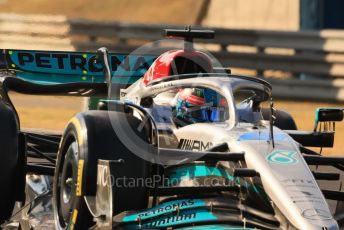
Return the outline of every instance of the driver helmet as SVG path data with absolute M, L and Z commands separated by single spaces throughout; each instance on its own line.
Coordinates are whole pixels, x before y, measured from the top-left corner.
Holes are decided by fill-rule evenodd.
M 179 126 L 183 126 L 189 124 L 207 122 L 220 122 L 226 119 L 227 108 L 226 110 L 227 104 L 225 98 L 223 97 L 213 90 L 209 89 L 199 88 L 186 88 L 181 90 L 180 90 L 177 96 L 176 105 L 174 113 L 174 120 Z

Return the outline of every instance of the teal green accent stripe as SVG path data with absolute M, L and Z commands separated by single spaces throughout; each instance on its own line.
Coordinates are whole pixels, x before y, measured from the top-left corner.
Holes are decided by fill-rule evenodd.
M 206 226 L 197 226 L 191 227 L 179 228 L 177 229 L 184 230 L 253 230 L 253 228 L 245 228 L 232 226 L 220 225 L 208 225 Z M 254 229 L 257 230 L 257 228 Z
M 168 202 L 158 205 L 153 208 L 134 214 L 126 216 L 121 220 L 124 222 L 129 222 L 136 221 L 139 217 L 142 221 L 143 220 L 175 212 L 178 207 L 180 211 L 187 209 L 193 208 L 202 207 L 205 205 L 204 201 L 200 199 L 182 199 L 184 200 L 179 200 Z
M 157 219 L 153 219 L 153 220 L 148 222 L 148 223 L 143 224 L 143 227 L 150 228 L 162 228 L 174 226 L 175 227 L 182 224 L 197 223 L 197 222 L 208 221 L 216 220 L 217 218 L 214 214 L 206 210 L 188 210 L 190 211 L 180 213 L 179 215 L 168 216 Z
M 17 72 L 16 75 L 18 78 L 38 84 L 48 85 L 57 84 L 68 83 L 79 82 L 96 83 L 100 83 L 104 82 L 104 80 L 103 76 L 85 76 L 69 75 L 45 74 L 39 73 L 21 72 Z
M 49 51 L 11 50 L 1 50 L 0 59 L 0 68 L 13 71 L 17 77 L 34 83 L 43 84 L 53 84 L 79 82 L 104 82 L 103 65 L 99 61 L 96 53 L 67 52 Z M 109 62 L 111 74 L 114 83 L 125 84 L 132 84 L 144 75 L 156 58 L 154 55 L 146 55 L 109 53 Z
M 54 84 L 69 83 L 78 82 L 97 83 L 101 83 L 105 82 L 103 76 L 85 76 L 69 75 L 45 74 L 39 73 L 21 72 L 17 72 L 16 75 L 18 78 L 38 84 L 43 84 L 47 85 Z M 132 84 L 136 82 L 141 77 L 118 77 L 114 76 L 112 79 L 112 83 L 115 84 Z
M 226 178 L 230 180 L 234 180 L 233 176 L 229 174 L 229 172 L 222 168 L 215 167 L 211 166 L 199 165 L 190 165 L 192 166 L 179 167 L 172 171 L 170 173 L 168 176 L 171 181 L 174 180 L 191 179 L 197 177 L 217 176 Z
M 44 73 L 49 74 L 65 74 L 80 75 L 103 76 L 103 68 L 102 64 L 96 61 L 97 53 L 64 52 L 45 51 L 5 50 L 8 54 L 7 56 L 8 68 L 10 69 L 28 72 Z M 109 56 L 109 62 L 112 75 L 124 76 L 142 76 L 153 62 L 157 56 L 149 55 L 134 55 L 110 53 Z

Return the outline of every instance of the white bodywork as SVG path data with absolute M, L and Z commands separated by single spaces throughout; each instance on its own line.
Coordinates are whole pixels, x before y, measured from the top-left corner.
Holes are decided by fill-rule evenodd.
M 123 92 L 121 100 L 129 101 L 138 105 L 142 98 L 155 95 L 181 87 L 205 87 L 217 91 L 227 100 L 229 116 L 228 121 L 220 123 L 202 123 L 192 124 L 178 129 L 161 116 L 171 116 L 168 102 L 174 98 L 165 98 L 165 106 L 155 106 L 149 109 L 156 120 L 158 127 L 164 127 L 172 130 L 178 141 L 185 139 L 197 140 L 215 145 L 220 143 L 227 142 L 231 152 L 245 152 L 245 160 L 248 168 L 256 170 L 259 174 L 264 188 L 273 204 L 295 228 L 304 230 L 339 229 L 337 223 L 332 216 L 327 203 L 300 151 L 297 143 L 283 131 L 274 126 L 275 147 L 273 148 L 270 137 L 269 124 L 261 120 L 254 123 L 246 122 L 240 122 L 238 113 L 240 113 L 236 107 L 232 93 L 241 88 L 250 87 L 258 90 L 267 91 L 270 95 L 270 90 L 265 85 L 248 80 L 225 77 L 197 77 L 160 83 L 150 86 L 145 86 L 140 80 Z M 158 108 L 164 112 L 157 112 Z M 257 113 L 252 115 L 257 118 Z

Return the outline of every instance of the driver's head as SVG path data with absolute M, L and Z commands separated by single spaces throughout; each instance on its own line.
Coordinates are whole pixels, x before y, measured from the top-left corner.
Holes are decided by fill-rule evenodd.
M 183 126 L 189 124 L 203 122 L 219 122 L 225 120 L 226 108 L 227 104 L 224 98 L 213 90 L 200 88 L 184 88 L 178 93 L 175 111 L 174 114 L 174 120 L 179 126 Z

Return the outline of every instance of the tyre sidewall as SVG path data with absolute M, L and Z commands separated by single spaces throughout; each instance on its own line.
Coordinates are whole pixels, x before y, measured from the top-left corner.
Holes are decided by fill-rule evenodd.
M 76 187 L 81 187 L 81 192 L 78 194 L 74 194 L 74 201 L 72 208 L 73 212 L 69 221 L 70 229 L 86 229 L 90 226 L 92 218 L 85 203 L 84 196 L 84 189 L 85 187 L 84 182 L 88 182 L 87 181 L 83 173 L 85 168 L 87 168 L 88 159 L 88 155 L 85 149 L 84 142 L 87 137 L 83 137 L 84 139 L 80 141 L 80 134 L 83 133 L 81 129 L 80 131 L 81 126 L 74 122 L 81 122 L 74 120 L 69 124 L 64 133 L 60 146 L 57 158 L 54 181 L 53 192 L 53 204 L 55 224 L 57 229 L 67 229 L 69 225 L 65 226 L 60 224 L 60 218 L 58 214 L 58 204 L 60 197 L 60 188 L 58 183 L 62 183 L 59 180 L 59 176 L 62 170 L 65 156 L 68 149 L 71 144 L 76 140 L 78 148 L 77 161 L 78 167 L 77 178 L 77 182 Z M 83 166 L 81 172 L 79 169 L 80 165 L 79 161 L 84 161 Z

